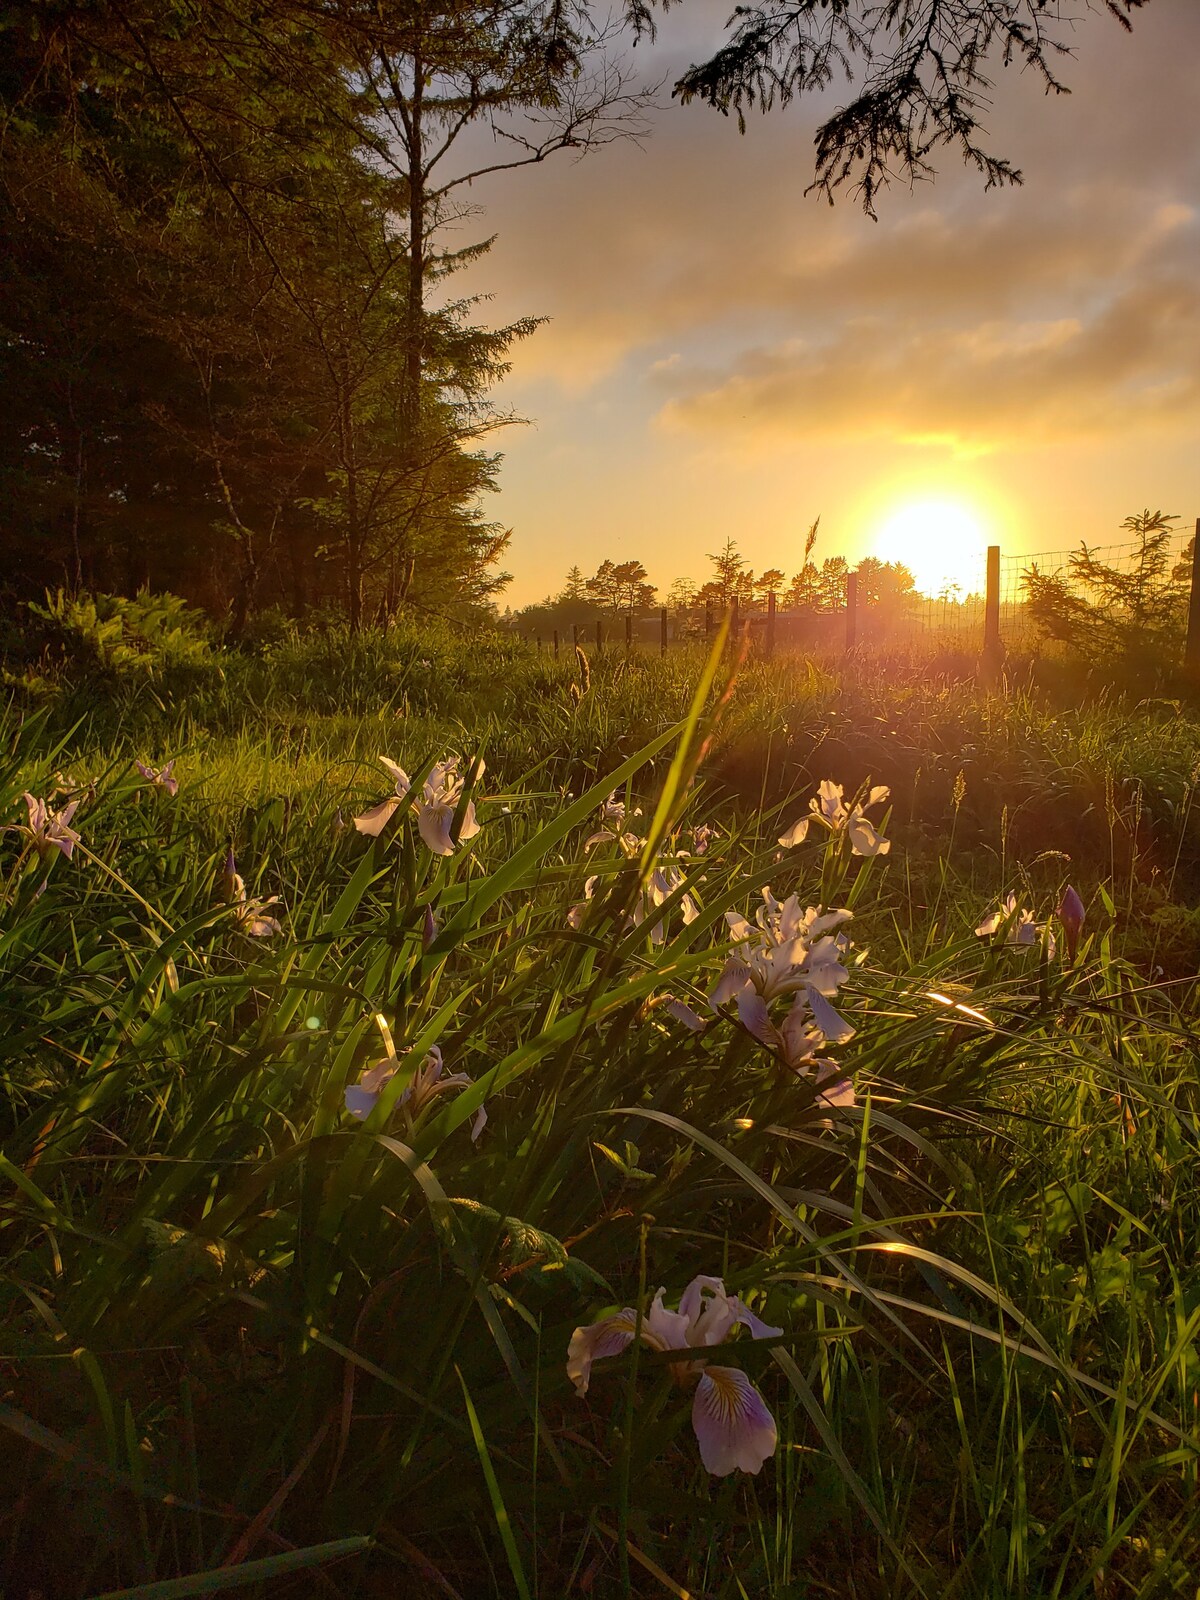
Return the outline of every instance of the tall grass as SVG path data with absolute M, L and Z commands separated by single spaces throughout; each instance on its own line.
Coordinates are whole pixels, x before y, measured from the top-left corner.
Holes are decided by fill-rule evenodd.
M 74 861 L 6 850 L 3 961 L 5 1448 L 14 1495 L 0 1526 L 13 1593 L 283 1593 L 1057 1596 L 1177 1594 L 1195 1581 L 1199 1305 L 1195 987 L 1120 953 L 1157 852 L 1183 885 L 1194 865 L 1190 788 L 1197 729 L 1109 704 L 1075 712 L 950 681 L 899 683 L 753 665 L 696 696 L 701 659 L 593 660 L 587 693 L 570 695 L 575 669 L 496 643 L 413 638 L 229 669 L 263 674 L 256 699 L 220 686 L 182 706 L 113 697 L 72 730 L 66 702 L 7 730 L 0 807 L 15 821 L 21 792 L 92 780 Z M 757 1477 L 709 1478 L 663 1358 L 646 1347 L 599 1367 L 582 1402 L 563 1370 L 572 1329 L 665 1286 L 671 1300 L 697 1272 L 718 1275 L 784 1335 L 730 1346 L 777 1414 L 781 1448 Z M 705 999 L 729 951 L 724 911 L 752 909 L 765 886 L 852 909 L 856 964 L 838 1003 L 858 1032 L 836 1055 L 855 1081 L 855 1105 L 834 1107 Z M 449 747 L 489 762 L 475 797 L 483 832 L 444 860 L 426 852 L 407 813 L 376 843 L 335 824 L 387 790 L 380 751 L 417 772 Z M 1020 831 L 1035 810 L 1088 852 L 1090 918 L 1080 952 L 995 948 L 972 930 L 1001 891 L 1018 884 L 1045 918 L 1067 871 L 1052 834 Z M 786 854 L 775 843 L 818 777 L 858 780 L 893 782 L 892 855 L 864 862 L 823 832 Z M 251 939 L 216 889 L 231 839 L 251 895 L 282 897 L 284 933 Z M 433 1047 L 472 1083 L 411 1115 L 407 1067 Z M 611 789 L 640 807 L 645 850 L 586 844 Z M 401 1066 L 365 1123 L 346 1115 L 343 1091 L 388 1051 L 381 1016 Z M 130 769 L 133 753 L 180 756 L 181 792 L 172 802 Z M 685 877 L 650 918 L 629 922 L 655 861 Z M 675 1019 L 669 997 L 710 1018 L 700 1034 Z M 1080 799 L 1100 779 L 1094 839 Z M 701 856 L 692 839 L 700 822 L 721 830 Z

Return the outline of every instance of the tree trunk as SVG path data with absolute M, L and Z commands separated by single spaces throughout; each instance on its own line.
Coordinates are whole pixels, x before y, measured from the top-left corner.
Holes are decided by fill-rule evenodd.
M 425 246 L 425 176 L 423 158 L 423 64 L 419 55 L 413 54 L 413 91 L 410 112 L 408 155 L 409 198 L 408 203 L 409 238 L 404 385 L 404 407 L 407 446 L 410 462 L 415 466 L 418 457 L 421 413 L 421 381 L 423 362 L 423 301 Z

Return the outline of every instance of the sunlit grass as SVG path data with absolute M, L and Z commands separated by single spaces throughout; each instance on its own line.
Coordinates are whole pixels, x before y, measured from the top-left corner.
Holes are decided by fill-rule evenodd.
M 718 677 L 693 736 L 684 729 L 703 657 L 600 658 L 580 699 L 577 662 L 433 635 L 242 666 L 184 704 L 98 703 L 72 732 L 68 707 L 9 731 L 0 803 L 51 790 L 55 771 L 98 783 L 74 819 L 88 853 L 40 864 L 6 846 L 3 960 L 5 1437 L 19 1494 L 0 1528 L 26 1587 L 81 1597 L 244 1562 L 248 1588 L 286 1593 L 285 1557 L 335 1593 L 559 1594 L 1101 1596 L 1190 1593 L 1200 1541 L 1195 1505 L 1200 1345 L 1194 984 L 1153 968 L 1134 923 L 1147 878 L 1196 872 L 1189 784 L 1200 740 L 1194 723 L 1108 704 L 1077 712 L 961 684 L 744 664 L 728 696 Z M 728 952 L 724 910 L 750 911 L 763 886 L 854 908 L 852 973 L 836 1002 L 858 1033 L 834 1054 L 855 1079 L 856 1105 L 830 1108 L 727 1018 L 693 1035 L 661 1003 L 670 995 L 701 1012 Z M 732 1348 L 777 1415 L 781 1448 L 759 1476 L 711 1479 L 698 1464 L 683 1397 L 653 1350 L 612 1362 L 578 1401 L 563 1370 L 571 1329 L 665 1286 L 672 1301 L 696 1273 L 720 1275 L 785 1336 Z M 404 818 L 376 844 L 343 824 L 388 790 L 381 752 L 415 773 L 449 751 L 487 757 L 477 840 L 439 861 Z M 867 775 L 893 783 L 892 854 L 862 862 L 820 833 L 781 860 L 776 841 L 821 776 L 856 784 Z M 473 1083 L 408 1117 L 401 1074 L 363 1125 L 345 1115 L 343 1093 L 382 1052 L 379 1015 L 415 1063 L 433 1045 Z M 688 880 L 666 903 L 663 943 L 628 923 L 645 864 L 612 846 L 584 847 L 614 786 Z M 1078 957 L 988 947 L 971 930 L 1010 887 L 1046 921 L 1068 875 L 1086 891 L 1090 913 Z M 281 896 L 284 934 L 269 940 L 240 933 L 216 886 L 231 841 L 251 896 Z M 179 759 L 175 801 L 138 782 L 133 756 Z M 602 884 L 577 932 L 566 921 L 593 872 Z M 687 852 L 697 822 L 719 827 L 703 858 Z M 701 915 L 682 921 L 684 887 Z

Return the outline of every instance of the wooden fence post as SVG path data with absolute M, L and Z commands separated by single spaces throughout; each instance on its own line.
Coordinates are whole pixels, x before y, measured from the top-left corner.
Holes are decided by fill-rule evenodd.
M 1197 518 L 1195 526 L 1187 631 L 1185 650 L 1185 670 L 1200 676 L 1200 518 Z
M 572 632 L 573 646 L 577 651 L 579 647 L 579 623 L 572 623 Z
M 713 630 L 713 610 L 711 602 L 705 602 L 705 638 L 706 642 L 710 640 Z
M 731 596 L 729 612 L 730 619 L 729 642 L 730 646 L 735 646 L 739 632 L 740 614 L 740 605 L 738 595 Z
M 853 651 L 856 645 L 858 597 L 858 573 L 853 571 L 847 574 L 846 585 L 845 637 L 845 648 L 847 652 Z
M 627 613 L 625 620 L 625 634 L 626 652 L 628 655 L 631 651 L 633 642 L 633 619 L 631 613 Z
M 601 620 L 597 618 L 596 627 L 596 644 L 597 654 L 602 653 L 604 640 L 603 629 L 603 624 Z
M 664 655 L 667 653 L 668 643 L 668 611 L 665 606 L 660 609 L 660 653 Z
M 560 638 L 558 629 L 554 629 L 552 638 L 553 648 L 553 656 L 555 660 L 559 660 L 560 650 Z
M 998 661 L 1002 653 L 1000 633 L 1000 546 L 988 545 L 987 552 L 983 653 L 986 662 Z
M 767 598 L 767 613 L 764 652 L 766 658 L 771 659 L 774 655 L 776 636 L 776 596 L 774 591 L 769 591 Z

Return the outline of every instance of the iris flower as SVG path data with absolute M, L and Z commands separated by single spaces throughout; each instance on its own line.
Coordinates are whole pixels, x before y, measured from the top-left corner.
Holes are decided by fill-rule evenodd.
M 721 1279 L 700 1275 L 686 1287 L 675 1311 L 664 1306 L 664 1290 L 660 1288 L 639 1327 L 637 1312 L 629 1307 L 574 1332 L 568 1349 L 567 1372 L 580 1398 L 587 1395 L 593 1361 L 620 1353 L 640 1334 L 641 1341 L 655 1351 L 680 1353 L 680 1359 L 668 1363 L 673 1379 L 682 1387 L 696 1386 L 691 1419 L 705 1468 L 716 1477 L 738 1470 L 756 1474 L 776 1449 L 778 1429 L 759 1391 L 739 1368 L 709 1365 L 697 1352 L 727 1342 L 737 1326 L 745 1326 L 754 1338 L 778 1337 L 784 1330 L 766 1325 L 735 1296 L 727 1295 Z
M 765 1000 L 802 991 L 811 1003 L 815 995 L 822 1000 L 834 995 L 849 975 L 841 961 L 846 949 L 845 937 L 832 932 L 854 914 L 845 908 L 826 911 L 810 906 L 802 911 L 796 895 L 780 903 L 766 886 L 763 891 L 764 903 L 753 924 L 736 912 L 726 912 L 726 920 L 736 944 L 709 998 L 715 1010 L 732 1000 L 744 989 L 751 988 Z M 834 1025 L 832 1007 L 824 1007 L 832 1031 L 826 1035 L 832 1037 L 844 1023 Z
M 850 839 L 852 855 L 865 857 L 886 854 L 890 849 L 890 841 L 879 834 L 874 824 L 865 815 L 866 808 L 886 802 L 891 792 L 887 786 L 872 787 L 861 804 L 845 805 L 843 786 L 824 779 L 819 786 L 818 794 L 809 801 L 809 814 L 800 818 L 779 839 L 778 843 L 786 849 L 798 845 L 806 838 L 810 824 L 815 820 L 833 833 L 845 832 Z
M 1004 944 L 1011 947 L 1030 948 L 1038 943 L 1040 934 L 1044 934 L 1048 958 L 1053 958 L 1056 949 L 1053 933 L 1047 928 L 1043 930 L 1036 922 L 1033 913 L 1018 906 L 1015 893 L 1010 893 L 1003 900 L 999 909 L 987 915 L 975 929 L 976 936 L 991 939 L 1001 928 L 1005 929 Z
M 233 849 L 229 850 L 222 872 L 222 886 L 225 898 L 234 908 L 234 921 L 240 931 L 251 937 L 262 938 L 269 937 L 281 931 L 281 924 L 277 918 L 266 914 L 270 907 L 279 903 L 279 896 L 273 896 L 263 899 L 247 897 L 244 880 L 237 871 Z
M 1073 886 L 1068 885 L 1064 891 L 1058 909 L 1058 916 L 1062 924 L 1066 940 L 1068 955 L 1073 961 L 1077 950 L 1080 933 L 1086 917 L 1086 911 L 1081 898 Z
M 79 804 L 77 800 L 71 801 L 58 812 L 51 812 L 44 801 L 25 791 L 24 798 L 29 820 L 26 825 L 17 825 L 17 830 L 43 858 L 56 849 L 67 859 L 71 859 L 75 844 L 80 843 L 80 835 L 69 826 Z
M 422 1110 L 440 1095 L 469 1086 L 473 1080 L 464 1072 L 446 1073 L 440 1048 L 435 1045 L 429 1051 L 396 1101 L 411 1126 Z M 358 1083 L 347 1087 L 344 1094 L 346 1110 L 360 1122 L 368 1117 L 388 1084 L 404 1064 L 403 1055 L 397 1055 L 393 1047 L 386 1056 L 361 1075 Z M 486 1108 L 480 1105 L 472 1121 L 471 1140 L 477 1140 L 487 1120 Z M 385 1042 L 390 1046 L 390 1034 L 385 1032 Z
M 692 828 L 692 840 L 693 854 L 702 855 L 706 854 L 711 840 L 719 836 L 719 831 L 714 827 L 706 824 L 702 824 Z
M 179 783 L 173 775 L 175 761 L 173 758 L 158 770 L 138 760 L 134 763 L 140 775 L 155 788 L 160 789 L 172 798 L 177 794 Z
M 424 782 L 421 796 L 414 803 L 419 833 L 427 848 L 435 855 L 450 856 L 456 847 L 451 829 L 466 780 L 458 772 L 458 758 L 451 757 L 432 767 Z M 354 820 L 356 829 L 371 837 L 378 837 L 392 816 L 409 794 L 412 784 L 405 770 L 385 756 L 379 760 L 395 780 L 395 793 Z M 459 841 L 466 841 L 480 832 L 473 801 L 469 801 L 463 810 L 458 835 Z M 482 775 L 485 767 L 480 759 L 475 768 L 476 779 Z
M 655 915 L 666 901 L 684 883 L 683 875 L 675 866 L 655 868 L 646 882 L 639 890 L 631 911 L 625 919 L 626 930 L 647 924 L 647 934 L 653 946 L 661 946 L 666 940 L 666 918 Z M 590 875 L 584 883 L 584 901 L 572 906 L 566 919 L 568 926 L 577 931 L 582 926 L 589 904 L 594 897 L 599 875 Z M 699 908 L 691 895 L 686 893 L 680 897 L 679 908 L 685 925 L 695 921 L 700 915 Z

